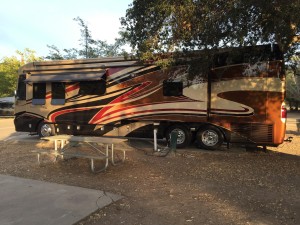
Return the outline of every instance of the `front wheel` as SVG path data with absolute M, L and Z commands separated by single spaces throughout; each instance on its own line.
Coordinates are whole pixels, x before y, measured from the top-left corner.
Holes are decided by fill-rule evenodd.
M 188 146 L 191 143 L 192 135 L 188 128 L 183 125 L 174 125 L 170 127 L 169 127 L 166 133 L 166 138 L 169 142 L 171 135 L 171 133 L 175 131 L 178 134 L 177 139 L 177 148 L 184 148 Z
M 41 122 L 38 127 L 38 128 L 37 132 L 40 137 L 47 137 L 55 135 L 54 126 L 52 124 L 44 123 L 46 122 Z
M 215 150 L 221 146 L 224 141 L 224 137 L 222 133 L 217 127 L 210 125 L 200 128 L 196 135 L 197 142 L 200 144 L 200 147 L 209 150 Z

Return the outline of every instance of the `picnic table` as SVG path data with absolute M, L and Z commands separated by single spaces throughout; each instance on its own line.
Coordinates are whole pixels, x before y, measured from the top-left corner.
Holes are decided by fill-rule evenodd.
M 46 154 L 50 154 L 55 156 L 55 162 L 60 155 L 61 158 L 68 157 L 85 158 L 90 159 L 91 164 L 90 164 L 92 172 L 97 173 L 106 170 L 109 164 L 109 158 L 113 166 L 117 164 L 114 157 L 114 151 L 122 151 L 122 156 L 121 161 L 125 162 L 126 152 L 128 149 L 123 148 L 119 149 L 115 149 L 114 146 L 115 144 L 119 144 L 127 141 L 127 139 L 119 138 L 104 137 L 90 136 L 83 136 L 61 135 L 57 135 L 55 136 L 44 137 L 40 139 L 49 141 L 54 142 L 54 150 L 48 151 L 44 151 L 38 150 L 34 151 L 38 155 L 38 160 L 39 164 L 41 155 Z M 68 151 L 72 146 L 76 146 L 78 144 L 85 144 L 89 146 L 92 151 L 87 154 L 82 151 Z M 104 166 L 100 169 L 96 170 L 95 165 L 95 160 L 104 160 L 105 162 Z M 104 145 L 105 149 L 101 149 L 99 144 Z

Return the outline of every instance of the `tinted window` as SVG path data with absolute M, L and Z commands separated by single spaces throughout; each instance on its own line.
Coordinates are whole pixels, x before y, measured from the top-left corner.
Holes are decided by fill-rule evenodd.
M 20 100 L 26 100 L 26 85 L 25 81 L 26 77 L 25 75 L 20 75 L 19 78 L 18 83 L 17 94 L 17 98 Z
M 38 105 L 42 105 L 45 104 L 46 90 L 46 84 L 44 83 L 33 83 L 33 95 L 32 104 Z
M 181 82 L 176 82 L 164 81 L 163 84 L 163 95 L 166 96 L 182 96 L 183 94 L 183 83 Z
M 56 105 L 60 105 L 65 104 L 65 83 L 57 82 L 55 82 L 51 84 L 52 96 L 51 104 Z
M 79 94 L 82 95 L 101 95 L 105 94 L 106 90 L 106 83 L 104 79 L 102 79 L 98 81 L 84 81 L 80 82 L 80 87 Z

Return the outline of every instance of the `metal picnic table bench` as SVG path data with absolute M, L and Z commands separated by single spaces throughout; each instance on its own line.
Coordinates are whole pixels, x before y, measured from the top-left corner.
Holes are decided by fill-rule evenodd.
M 127 149 L 124 148 L 120 149 L 114 149 L 114 145 L 127 141 L 127 139 L 117 138 L 104 137 L 90 136 L 82 136 L 63 135 L 59 135 L 55 136 L 44 137 L 40 139 L 51 141 L 54 142 L 54 150 L 50 151 L 43 151 L 37 150 L 32 152 L 37 153 L 38 157 L 38 161 L 40 164 L 40 156 L 43 154 L 50 154 L 55 156 L 55 162 L 58 156 L 60 156 L 63 158 L 66 156 L 71 157 L 86 158 L 91 160 L 91 170 L 95 173 L 103 171 L 107 169 L 109 162 L 110 158 L 113 165 L 117 165 L 114 158 L 114 151 L 118 150 L 123 152 L 123 156 L 121 160 L 123 162 L 125 161 L 126 153 Z M 66 150 L 71 146 L 72 143 L 83 143 L 88 145 L 94 150 L 93 154 L 86 154 L 81 151 L 71 152 Z M 94 160 L 105 160 L 105 166 L 99 170 L 96 170 Z M 105 150 L 101 150 L 98 145 L 94 144 L 102 144 L 105 146 Z

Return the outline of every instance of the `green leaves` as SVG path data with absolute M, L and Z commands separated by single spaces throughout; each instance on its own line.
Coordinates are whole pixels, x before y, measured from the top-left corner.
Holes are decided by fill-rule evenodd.
M 18 77 L 18 71 L 19 67 L 27 63 L 35 61 L 41 61 L 42 59 L 43 58 L 35 56 L 35 51 L 34 51 L 27 48 L 22 52 L 20 51 L 16 51 L 18 57 L 14 56 L 10 57 L 4 57 L 0 62 L 0 97 L 13 96 L 17 81 Z
M 60 50 L 54 45 L 46 45 L 49 49 L 49 54 L 44 58 L 52 60 L 70 59 L 87 58 L 108 57 L 124 55 L 126 51 L 122 47 L 124 43 L 123 39 L 115 39 L 115 44 L 109 44 L 105 41 L 93 39 L 91 32 L 86 22 L 79 17 L 73 19 L 76 21 L 80 27 L 81 34 L 81 38 L 79 39 L 79 43 L 81 47 L 80 49 L 74 48 Z
M 155 0 L 151 1 L 135 0 L 126 12 L 126 16 L 121 19 L 124 39 L 129 42 L 132 47 L 136 49 L 141 57 L 147 52 L 160 53 L 179 50 L 188 50 L 214 48 L 229 46 L 238 46 L 255 45 L 265 43 L 278 43 L 283 51 L 285 52 L 291 49 L 294 45 L 298 45 L 294 41 L 296 37 L 300 34 L 300 19 L 299 15 L 300 7 L 300 0 L 267 0 L 263 1 L 251 0 L 230 0 L 226 1 L 220 0 Z

